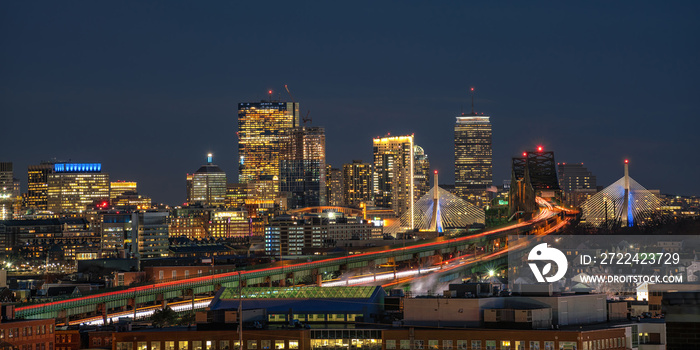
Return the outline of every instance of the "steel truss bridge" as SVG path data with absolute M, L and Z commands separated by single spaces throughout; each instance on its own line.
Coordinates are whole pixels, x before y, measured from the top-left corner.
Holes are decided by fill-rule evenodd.
M 431 242 L 374 251 L 307 262 L 281 262 L 287 265 L 218 274 L 128 288 L 123 290 L 103 292 L 97 294 L 39 304 L 19 306 L 15 308 L 16 317 L 29 319 L 56 318 L 67 324 L 73 320 L 101 316 L 107 319 L 109 314 L 156 305 L 188 295 L 208 295 L 222 287 L 255 286 L 269 286 L 273 284 L 285 286 L 289 279 L 293 285 L 304 279 L 314 281 L 320 286 L 323 274 L 337 271 L 362 273 L 382 264 L 412 261 L 424 264 L 430 257 L 439 255 L 443 257 L 464 255 L 478 247 L 484 247 L 484 252 L 492 252 L 506 245 L 506 237 L 508 233 L 527 234 L 538 234 L 556 229 L 562 224 L 562 218 L 557 210 L 548 205 L 540 208 L 539 214 L 527 221 L 514 222 L 507 226 L 472 235 L 452 239 L 442 238 Z M 489 260 L 490 266 L 497 262 Z M 502 255 L 493 259 L 503 259 Z M 474 269 L 478 264 L 469 266 Z
M 534 151 L 524 152 L 521 157 L 516 157 L 512 158 L 512 164 L 511 185 L 509 195 L 509 207 L 511 215 L 519 212 L 532 213 L 536 211 L 538 204 L 536 200 L 537 196 L 555 200 L 561 202 L 561 190 L 559 186 L 558 181 L 553 152 L 547 152 L 540 146 Z

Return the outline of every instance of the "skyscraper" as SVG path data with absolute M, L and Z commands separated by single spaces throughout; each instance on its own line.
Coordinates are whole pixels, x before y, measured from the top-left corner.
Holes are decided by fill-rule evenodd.
M 48 191 L 47 202 L 49 210 L 55 213 L 83 213 L 87 208 L 101 201 L 109 201 L 109 174 L 101 172 L 101 163 L 55 163 L 53 173 L 48 175 Z
M 351 164 L 343 164 L 343 181 L 345 189 L 345 201 L 347 206 L 359 207 L 361 203 L 370 201 L 372 197 L 372 164 L 368 163 L 364 163 L 360 160 L 353 160 Z
M 417 145 L 414 145 L 414 167 L 415 171 L 414 180 L 415 187 L 414 192 L 414 201 L 418 200 L 430 190 L 430 164 L 429 159 L 423 148 Z
M 373 179 L 373 191 L 376 206 L 391 208 L 397 215 L 401 215 L 405 212 L 412 209 L 414 201 L 414 135 L 402 136 L 391 136 L 387 136 L 373 139 L 374 168 Z
M 207 154 L 207 164 L 203 165 L 193 174 L 187 174 L 187 183 L 188 195 L 187 202 L 191 205 L 198 204 L 210 206 L 220 206 L 225 204 L 227 185 L 226 175 L 223 170 L 213 163 L 213 154 Z
M 246 183 L 259 180 L 261 176 L 279 177 L 279 162 L 280 138 L 284 130 L 299 126 L 299 104 L 294 102 L 262 101 L 258 103 L 238 103 L 238 154 L 239 174 L 238 179 L 239 183 Z
M 321 127 L 296 127 L 282 131 L 280 145 L 280 191 L 291 193 L 291 199 L 290 208 L 326 205 L 326 172 L 325 149 L 325 130 Z
M 326 179 L 327 197 L 328 205 L 333 206 L 341 206 L 345 205 L 346 196 L 343 178 L 343 173 L 341 169 L 332 167 L 330 164 L 327 164 L 326 169 Z
M 560 188 L 566 193 L 570 193 L 577 189 L 596 189 L 596 177 L 585 167 L 583 163 L 558 163 L 558 176 Z
M 28 191 L 26 195 L 25 207 L 43 210 L 48 210 L 48 205 L 47 199 L 48 197 L 48 181 L 49 175 L 53 173 L 55 162 L 42 161 L 39 165 L 30 165 L 28 168 Z
M 14 183 L 13 162 L 0 162 L 0 220 L 7 220 L 12 219 L 14 198 Z
M 492 129 L 489 116 L 478 115 L 473 110 L 471 114 L 457 116 L 454 130 L 455 148 L 455 189 L 458 195 L 465 199 L 475 196 L 481 198 L 480 200 L 468 200 L 480 206 L 480 202 L 488 200 L 484 195 L 486 189 L 492 185 Z
M 133 256 L 140 260 L 142 259 L 159 258 L 167 257 L 169 254 L 169 217 L 170 213 L 166 211 L 139 211 L 132 213 L 131 224 L 131 247 Z
M 585 167 L 583 163 L 558 163 L 558 173 L 559 185 L 563 193 L 565 202 L 570 205 L 579 205 L 582 203 L 592 195 L 596 193 L 596 177 Z

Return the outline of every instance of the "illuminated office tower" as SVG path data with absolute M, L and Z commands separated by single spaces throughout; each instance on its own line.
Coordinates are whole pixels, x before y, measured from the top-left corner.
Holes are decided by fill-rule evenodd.
M 374 168 L 373 179 L 373 192 L 376 206 L 390 208 L 399 216 L 407 211 L 413 209 L 414 197 L 414 139 L 412 134 L 408 136 L 387 136 L 373 139 Z
M 454 130 L 455 148 L 455 190 L 459 196 L 480 207 L 488 201 L 487 189 L 492 186 L 492 128 L 489 116 L 477 115 L 473 110 L 471 114 L 465 114 L 457 117 Z
M 57 213 L 81 213 L 85 211 L 87 207 L 99 202 L 109 200 L 109 174 L 101 172 L 101 163 L 56 163 L 52 172 L 48 177 L 48 196 L 47 198 L 48 210 Z
M 250 184 L 228 183 L 227 186 L 226 198 L 225 203 L 225 207 L 230 208 L 243 208 L 252 191 Z
M 247 183 L 259 180 L 261 176 L 279 177 L 279 162 L 280 138 L 284 130 L 299 126 L 299 104 L 294 102 L 262 101 L 258 103 L 238 103 L 238 162 L 239 166 L 238 183 Z
M 14 183 L 13 162 L 0 162 L 0 220 L 7 220 L 12 219 L 13 213 L 13 205 L 15 200 L 14 191 Z
M 326 182 L 327 196 L 328 205 L 333 206 L 341 206 L 345 205 L 345 190 L 342 171 L 338 168 L 334 168 L 329 164 L 327 164 L 326 169 Z
M 343 181 L 345 192 L 345 202 L 347 206 L 359 207 L 361 203 L 371 201 L 372 197 L 372 164 L 368 163 L 364 163 L 360 160 L 353 160 L 352 163 L 343 165 Z
M 288 129 L 283 131 L 281 135 L 279 169 L 280 191 L 291 193 L 290 207 L 294 208 L 326 205 L 326 173 L 325 150 L 325 130 L 321 127 L 299 127 Z
M 49 162 L 43 161 L 38 165 L 30 165 L 28 168 L 28 190 L 25 201 L 25 207 L 41 210 L 48 210 L 48 205 L 47 199 L 48 197 L 48 176 L 53 173 L 55 162 Z
M 137 182 L 125 181 L 118 181 L 114 182 L 110 182 L 110 201 L 114 202 L 115 199 L 126 192 L 130 192 L 137 193 Z
M 420 146 L 414 144 L 414 167 L 415 171 L 414 180 L 415 187 L 414 192 L 414 201 L 418 200 L 430 190 L 430 164 L 428 156 Z
M 207 154 L 207 164 L 203 165 L 193 174 L 187 174 L 187 185 L 188 195 L 187 202 L 190 206 L 196 204 L 210 206 L 223 206 L 225 203 L 227 187 L 227 181 L 225 172 L 216 165 L 213 164 L 213 154 Z

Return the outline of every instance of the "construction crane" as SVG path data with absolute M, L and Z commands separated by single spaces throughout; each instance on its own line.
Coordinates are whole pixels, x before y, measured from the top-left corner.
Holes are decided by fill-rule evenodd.
M 295 103 L 294 98 L 289 89 L 288 90 L 288 85 L 285 84 L 284 86 L 290 97 L 292 103 Z
M 307 110 L 307 114 L 304 118 L 303 116 L 302 120 L 305 127 L 307 122 L 311 123 L 313 119 L 309 118 L 310 110 Z
M 312 121 L 312 120 L 309 116 L 310 111 L 307 111 L 307 115 L 304 117 L 302 117 L 302 120 L 304 127 L 308 121 L 310 124 Z M 288 87 L 289 86 L 285 84 L 284 86 L 290 97 L 292 103 L 295 103 L 294 98 L 290 91 Z

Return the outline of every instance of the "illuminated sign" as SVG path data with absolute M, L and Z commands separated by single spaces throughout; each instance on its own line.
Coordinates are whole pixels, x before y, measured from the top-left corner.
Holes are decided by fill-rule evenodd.
M 101 163 L 60 163 L 58 164 L 54 164 L 54 172 L 58 173 L 71 172 L 101 172 Z

